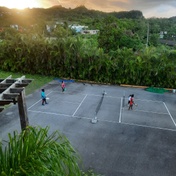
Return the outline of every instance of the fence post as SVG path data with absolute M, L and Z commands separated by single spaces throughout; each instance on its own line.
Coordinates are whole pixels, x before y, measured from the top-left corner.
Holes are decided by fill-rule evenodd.
M 25 98 L 25 90 L 24 88 L 22 92 L 21 90 L 19 97 L 18 95 L 18 106 L 20 119 L 21 127 L 22 131 L 26 129 L 26 128 L 29 124 L 27 112 L 27 108 Z

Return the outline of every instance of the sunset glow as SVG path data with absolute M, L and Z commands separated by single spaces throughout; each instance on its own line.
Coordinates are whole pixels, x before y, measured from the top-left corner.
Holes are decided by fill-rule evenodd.
M 0 6 L 4 6 L 11 9 L 14 8 L 20 9 L 29 8 L 49 8 L 53 6 L 61 5 L 63 7 L 72 9 L 82 5 L 89 9 L 97 10 L 105 12 L 116 12 L 123 11 L 138 10 L 142 11 L 143 15 L 148 18 L 149 17 L 170 17 L 175 16 L 176 8 L 176 0 L 169 0 L 165 1 L 161 0 L 0 0 Z
M 16 1 L 12 0 L 0 0 L 0 6 L 4 6 L 8 8 L 15 8 L 20 9 L 29 8 L 40 7 L 40 4 L 35 0 L 14 0 Z

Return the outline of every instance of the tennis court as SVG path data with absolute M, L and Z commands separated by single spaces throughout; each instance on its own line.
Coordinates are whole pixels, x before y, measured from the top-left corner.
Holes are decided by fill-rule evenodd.
M 145 91 L 146 90 L 135 88 L 130 88 L 108 85 L 100 85 L 84 83 L 66 82 L 66 92 L 62 93 L 59 82 L 55 80 L 44 87 L 47 95 L 49 104 L 42 107 L 40 97 L 40 90 L 27 97 L 27 102 L 29 121 L 30 125 L 50 126 L 50 131 L 58 130 L 65 134 L 75 148 L 80 153 L 82 159 L 82 163 L 81 167 L 85 170 L 91 169 L 100 174 L 107 176 L 149 176 L 168 176 L 176 174 L 175 161 L 176 163 L 176 141 L 175 137 L 176 131 L 176 125 L 175 94 L 171 93 L 158 94 Z M 9 119 L 8 123 L 0 126 L 1 137 L 5 137 L 7 132 L 11 132 L 15 129 L 20 129 L 17 107 L 13 106 L 6 112 L 1 116 Z M 134 94 L 135 102 L 139 106 L 134 106 L 132 110 L 128 110 L 127 102 L 129 94 Z M 98 121 L 94 123 L 91 122 L 96 117 Z M 6 114 L 11 112 L 12 119 Z M 3 123 L 2 117 L 0 122 Z
M 133 106 L 133 110 L 128 110 L 128 101 L 127 96 L 124 97 L 127 91 L 126 89 L 124 94 L 123 88 L 119 88 L 113 87 L 109 90 L 108 86 L 89 85 L 81 84 L 84 90 L 77 87 L 77 91 L 73 88 L 71 83 L 69 88 L 68 87 L 66 92 L 62 93 L 58 88 L 51 90 L 48 93 L 49 100 L 49 105 L 44 107 L 39 105 L 41 104 L 40 100 L 28 108 L 29 112 L 31 112 L 60 115 L 73 117 L 77 118 L 88 119 L 90 120 L 96 117 L 98 118 L 98 121 L 103 121 L 111 123 L 121 123 L 134 125 L 138 125 L 151 128 L 155 128 L 172 130 L 176 130 L 176 124 L 173 116 L 172 115 L 166 102 L 160 100 L 156 100 L 142 99 L 135 98 L 135 102 L 138 106 Z M 144 90 L 139 89 L 138 91 L 148 94 L 154 94 L 152 93 L 144 92 Z M 103 97 L 103 92 L 107 93 Z M 74 86 L 80 86 L 75 83 Z M 136 92 L 136 98 L 138 95 Z M 159 96 L 165 96 L 164 94 Z

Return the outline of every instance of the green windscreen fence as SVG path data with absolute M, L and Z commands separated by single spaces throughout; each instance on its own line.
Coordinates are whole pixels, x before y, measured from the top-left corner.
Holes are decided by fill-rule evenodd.
M 163 94 L 164 93 L 169 91 L 163 88 L 151 87 L 149 87 L 145 89 L 145 90 L 150 92 Z

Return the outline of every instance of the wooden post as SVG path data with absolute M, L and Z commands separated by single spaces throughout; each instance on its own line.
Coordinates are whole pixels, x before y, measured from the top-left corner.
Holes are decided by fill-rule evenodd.
M 19 97 L 18 95 L 18 106 L 20 119 L 21 127 L 22 131 L 26 129 L 26 128 L 29 124 L 27 112 L 27 108 L 25 98 L 25 90 L 24 88 L 22 92 L 21 90 Z

